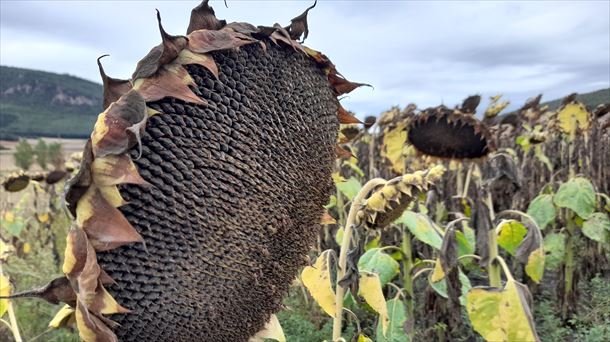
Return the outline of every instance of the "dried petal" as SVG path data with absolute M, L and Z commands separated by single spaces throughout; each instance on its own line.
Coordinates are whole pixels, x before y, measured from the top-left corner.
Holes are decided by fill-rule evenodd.
M 335 96 L 339 96 L 350 92 L 359 87 L 364 86 L 373 87 L 368 84 L 351 82 L 347 80 L 332 67 L 328 75 L 328 79 L 335 94 Z
M 87 259 L 87 247 L 88 243 L 86 233 L 80 228 L 73 226 L 68 233 L 65 252 L 65 256 L 62 271 L 69 277 L 75 276 L 83 270 Z
M 188 39 L 188 49 L 197 53 L 206 53 L 219 50 L 231 49 L 256 42 L 257 40 L 242 34 L 229 30 L 214 31 L 208 30 L 198 30 L 200 31 L 195 31 L 189 34 Z
M 180 73 L 179 69 L 173 68 L 173 72 L 163 67 L 155 76 L 148 78 L 136 81 L 134 86 L 147 102 L 156 101 L 168 97 L 173 97 L 184 101 L 202 105 L 208 103 L 194 94 L 188 86 L 192 80 L 184 68 L 182 68 L 183 73 Z
M 362 122 L 349 112 L 346 110 L 340 105 L 339 104 L 338 111 L 338 117 L 339 123 L 344 124 L 361 124 Z
M 196 64 L 200 65 L 204 67 L 208 70 L 217 78 L 219 73 L 218 68 L 213 58 L 207 54 L 195 53 L 187 49 L 183 49 L 180 53 L 175 62 L 181 65 Z
M 83 151 L 83 154 L 78 173 L 72 178 L 66 182 L 64 199 L 65 197 L 66 206 L 72 215 L 76 216 L 77 203 L 87 190 L 92 183 L 91 164 L 93 160 L 93 155 L 91 139 L 88 139 Z
M 94 315 L 91 314 L 84 303 L 80 300 L 78 300 L 76 308 L 76 319 L 79 335 L 85 342 L 119 342 L 116 336 L 112 331 L 104 322 Z
M 98 186 L 106 186 L 122 184 L 137 184 L 144 185 L 148 184 L 139 174 L 135 165 L 128 154 L 122 154 L 120 155 L 111 155 L 104 157 L 97 158 L 93 161 L 92 166 L 93 179 Z

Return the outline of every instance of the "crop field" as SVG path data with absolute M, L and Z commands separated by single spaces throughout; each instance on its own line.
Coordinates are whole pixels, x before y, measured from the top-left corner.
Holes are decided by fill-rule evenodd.
M 107 76 L 100 56 L 97 63 L 103 86 L 75 77 L 13 67 L 3 68 L 11 80 L 0 92 L 5 100 L 0 117 L 10 124 L 0 130 L 0 175 L 0 341 L 129 342 L 133 341 L 238 342 L 573 341 L 610 342 L 610 88 L 583 95 L 575 93 L 545 104 L 540 94 L 515 107 L 500 94 L 487 98 L 465 93 L 460 103 L 445 103 L 430 107 L 407 102 L 364 117 L 349 110 L 348 93 L 371 85 L 349 81 L 325 54 L 302 44 L 309 34 L 307 17 L 315 2 L 287 25 L 261 26 L 218 19 L 207 0 L 192 9 L 186 35 L 172 35 L 164 28 L 160 11 L 155 12 L 161 42 L 139 61 L 129 81 Z M 63 132 L 62 124 L 30 128 L 39 116 L 70 121 L 76 105 L 89 112 L 65 136 L 89 139 L 11 139 Z M 102 109 L 90 131 L 83 132 L 97 107 Z M 22 113 L 45 108 L 29 119 Z
M 551 340 L 605 341 L 610 337 L 609 266 L 610 209 L 609 186 L 610 137 L 604 119 L 574 100 L 553 111 L 546 111 L 537 104 L 513 114 L 530 122 L 517 128 L 510 124 L 490 124 L 487 139 L 497 139 L 497 150 L 472 161 L 427 157 L 409 142 L 409 127 L 437 109 L 421 111 L 412 106 L 389 109 L 375 120 L 368 117 L 364 128 L 359 124 L 341 125 L 341 149 L 333 175 L 336 190 L 326 205 L 314 251 L 310 252 L 311 266 L 306 266 L 292 285 L 283 310 L 276 314 L 288 341 L 331 340 L 336 310 L 344 309 L 342 338 L 379 341 L 430 340 L 494 340 L 508 336 L 510 341 Z M 8 193 L 2 189 L 2 250 L 3 274 L 14 284 L 1 290 L 16 292 L 32 289 L 60 275 L 69 221 L 61 202 L 62 182 L 51 185 L 31 180 L 26 188 L 10 195 L 18 200 L 6 201 Z M 9 308 L 24 340 L 79 340 L 68 330 L 47 328 L 58 307 L 41 301 L 13 299 Z M 484 121 L 491 121 L 500 107 L 494 104 L 484 111 Z M 366 213 L 367 219 L 351 222 L 353 211 Z M 3 339 L 10 339 L 10 329 L 2 327 Z M 381 223 L 371 215 L 392 217 Z M 6 319 L 7 301 L 3 300 L 2 310 Z

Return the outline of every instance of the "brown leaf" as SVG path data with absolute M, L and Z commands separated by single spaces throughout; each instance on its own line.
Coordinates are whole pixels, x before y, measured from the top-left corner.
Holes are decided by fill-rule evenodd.
M 79 298 L 91 298 L 95 293 L 98 285 L 99 277 L 101 273 L 101 269 L 97 261 L 97 256 L 95 251 L 91 244 L 87 242 L 87 255 L 85 265 L 79 274 L 74 277 L 70 276 L 69 279 L 73 282 L 73 287 L 78 289 Z
M 96 251 L 105 251 L 113 249 L 126 244 L 143 241 L 143 238 L 127 220 L 122 213 L 108 202 L 98 188 L 92 188 L 88 194 L 82 198 L 88 202 L 83 210 L 90 209 L 88 217 L 84 220 L 82 226 L 89 238 L 89 241 Z
M 338 113 L 338 117 L 339 123 L 344 124 L 361 124 L 362 122 L 345 109 L 340 105 L 339 104 Z
M 98 287 L 94 296 L 89 300 L 85 300 L 88 308 L 91 312 L 99 314 L 105 314 L 126 313 L 130 312 L 130 310 L 119 305 L 113 297 L 108 292 L 103 286 L 101 281 L 98 282 Z
M 334 91 L 335 96 L 339 96 L 350 92 L 359 87 L 364 86 L 373 87 L 368 84 L 351 82 L 347 80 L 333 68 L 332 68 L 328 74 L 328 79 Z
M 473 224 L 476 231 L 476 253 L 482 258 L 478 261 L 480 266 L 486 266 L 489 261 L 489 231 L 493 228 L 491 220 L 490 209 L 481 198 L 485 197 L 485 191 L 481 191 L 479 197 L 475 202 L 474 211 L 472 215 Z
M 156 101 L 168 97 L 173 97 L 187 102 L 204 105 L 208 102 L 195 95 L 187 85 L 192 84 L 192 80 L 185 69 L 181 68 L 173 68 L 171 71 L 166 68 L 162 68 L 155 76 L 137 81 L 134 86 L 147 102 Z
M 73 226 L 68 233 L 65 252 L 64 256 L 63 271 L 68 277 L 73 277 L 79 274 L 84 269 L 87 259 L 88 248 L 87 250 L 88 242 L 87 237 L 83 229 Z
M 350 151 L 349 151 L 345 149 L 339 145 L 336 145 L 336 150 L 337 158 L 342 159 L 348 159 L 354 156 L 353 155 Z
M 0 297 L 3 299 L 8 299 L 32 297 L 43 299 L 52 304 L 58 304 L 62 302 L 72 306 L 75 305 L 76 299 L 76 294 L 71 286 L 70 281 L 65 277 L 60 277 L 53 280 L 46 285 L 37 289 L 22 292 L 7 296 Z
M 135 165 L 128 154 L 122 154 L 120 155 L 111 155 L 104 157 L 97 158 L 93 161 L 92 166 L 93 177 L 96 184 L 100 186 L 106 186 L 122 184 L 136 184 L 145 185 L 150 184 L 140 176 Z
M 303 48 L 307 55 L 315 61 L 323 69 L 327 69 L 332 70 L 336 67 L 332 63 L 327 56 L 320 52 L 304 46 Z
M 72 215 L 76 217 L 76 211 L 77 203 L 87 190 L 92 183 L 91 164 L 93 160 L 93 155 L 91 139 L 88 139 L 83 151 L 83 155 L 78 173 L 66 182 L 64 198 L 65 200 L 66 206 Z
M 188 39 L 188 49 L 197 53 L 206 53 L 219 50 L 231 49 L 256 42 L 256 39 L 247 36 L 230 30 L 213 31 L 209 30 L 198 30 L 200 31 L 195 31 L 189 34 Z
M 302 41 L 303 43 L 308 36 L 309 32 L 308 27 L 307 16 L 308 12 L 316 6 L 318 0 L 315 0 L 313 5 L 308 8 L 300 15 L 292 19 L 290 25 L 286 29 L 288 32 L 291 39 L 295 40 L 299 40 L 302 34 L 304 34 Z
M 201 4 L 196 7 L 192 9 L 191 14 L 189 25 L 187 29 L 187 35 L 195 31 L 204 29 L 207 30 L 219 30 L 226 25 L 226 21 L 217 19 L 214 11 L 212 7 L 208 5 L 209 0 L 204 0 Z
M 173 36 L 168 34 L 162 27 L 160 14 L 157 9 L 157 16 L 158 24 L 162 39 L 162 43 L 151 50 L 143 59 L 139 61 L 136 67 L 136 70 L 132 76 L 134 82 L 139 79 L 149 77 L 153 75 L 163 66 L 172 62 L 187 45 L 188 39 L 183 36 Z
M 249 23 L 241 22 L 233 22 L 228 24 L 223 28 L 226 29 L 230 29 L 238 33 L 240 33 L 246 35 L 252 35 L 257 34 L 261 32 L 261 29 Z M 270 32 L 269 35 L 271 34 Z
M 273 24 L 276 31 L 271 34 L 270 38 L 275 42 L 278 40 L 293 48 L 296 52 L 300 51 L 306 54 L 307 53 L 304 47 L 296 41 L 291 38 L 290 35 L 286 29 L 282 27 L 278 24 Z
M 117 338 L 108 325 L 99 318 L 89 312 L 88 308 L 82 300 L 78 300 L 76 307 L 76 319 L 77 325 L 81 339 L 88 342 L 118 342 Z
M 124 153 L 137 142 L 136 137 L 127 133 L 132 126 L 141 127 L 147 118 L 147 112 L 145 100 L 134 88 L 118 100 L 110 105 L 104 112 L 99 115 L 93 131 L 91 135 L 92 147 L 93 153 L 95 157 L 103 157 L 107 155 L 116 155 Z
M 101 59 L 110 55 L 106 55 L 100 56 L 97 60 L 97 62 L 103 83 L 103 109 L 105 110 L 111 103 L 116 101 L 123 95 L 131 90 L 132 85 L 130 80 L 124 80 L 112 78 L 107 76 L 105 72 L 101 63 Z

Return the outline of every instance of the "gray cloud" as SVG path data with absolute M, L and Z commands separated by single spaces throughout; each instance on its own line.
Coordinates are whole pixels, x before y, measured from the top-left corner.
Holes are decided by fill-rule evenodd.
M 610 86 L 610 4 L 606 1 L 540 1 L 536 2 L 500 1 L 486 2 L 464 1 L 321 1 L 310 14 L 310 34 L 307 45 L 325 52 L 347 78 L 375 85 L 375 89 L 363 88 L 355 91 L 342 102 L 360 115 L 379 113 L 393 105 L 403 106 L 413 101 L 423 108 L 443 103 L 452 106 L 470 94 L 479 93 L 485 97 L 501 93 L 518 107 L 529 97 L 541 92 L 549 99 L 562 96 L 574 91 L 584 92 Z M 159 1 L 151 2 L 129 1 L 0 1 L 0 64 L 11 65 L 72 74 L 93 80 L 99 80 L 94 58 L 106 52 L 112 56 L 104 61 L 108 72 L 115 77 L 128 78 L 136 63 L 149 49 L 160 41 L 155 19 L 155 7 L 161 11 L 164 27 L 170 33 L 184 33 L 191 9 L 198 1 Z M 226 9 L 221 1 L 213 1 L 217 16 L 232 21 L 244 21 L 267 25 L 277 22 L 286 24 L 312 1 L 228 1 L 230 8 Z

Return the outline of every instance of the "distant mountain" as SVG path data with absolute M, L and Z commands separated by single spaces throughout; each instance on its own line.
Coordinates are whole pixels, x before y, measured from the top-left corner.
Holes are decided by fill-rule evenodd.
M 610 103 L 610 88 L 600 90 L 582 94 L 578 94 L 576 97 L 576 100 L 580 101 L 589 107 L 590 110 L 592 110 L 600 104 Z M 554 110 L 558 108 L 561 103 L 561 99 L 557 99 L 550 101 L 541 103 L 541 106 L 548 105 L 550 110 Z
M 89 136 L 96 119 L 102 108 L 102 88 L 100 84 L 69 75 L 19 68 L 0 66 L 0 138 L 33 137 L 41 136 L 71 138 L 81 138 Z

